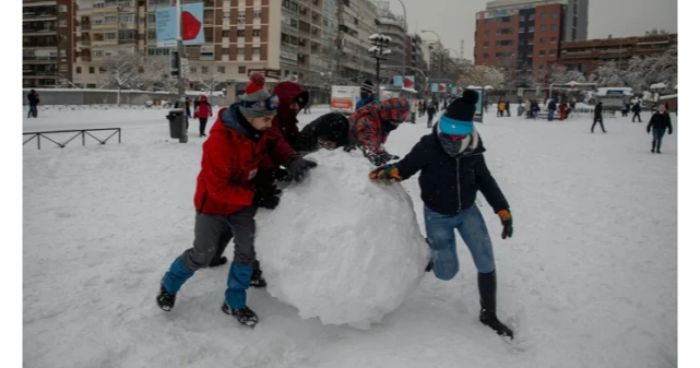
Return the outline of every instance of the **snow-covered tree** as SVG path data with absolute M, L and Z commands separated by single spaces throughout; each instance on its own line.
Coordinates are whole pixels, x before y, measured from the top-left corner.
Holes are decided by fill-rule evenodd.
M 626 86 L 624 78 L 625 71 L 618 68 L 615 62 L 611 61 L 600 66 L 593 71 L 589 79 L 597 83 L 599 87 L 616 86 Z
M 582 83 L 587 81 L 584 75 L 584 74 L 579 71 L 575 70 L 570 70 L 558 76 L 556 80 L 555 79 L 555 83 L 567 83 L 573 81 Z
M 170 75 L 170 65 L 168 60 L 164 58 L 151 58 L 144 64 L 143 82 L 146 89 L 171 92 L 177 92 L 177 77 Z
M 121 104 L 121 90 L 127 88 L 135 88 L 140 87 L 143 83 L 143 64 L 140 56 L 136 54 L 118 54 L 109 56 L 105 59 L 101 66 L 106 72 L 105 87 L 117 88 L 117 105 Z
M 478 85 L 483 86 L 490 85 L 495 88 L 501 88 L 506 80 L 503 72 L 497 68 L 485 65 L 478 65 L 474 66 L 467 66 L 462 72 L 457 82 L 461 85 Z

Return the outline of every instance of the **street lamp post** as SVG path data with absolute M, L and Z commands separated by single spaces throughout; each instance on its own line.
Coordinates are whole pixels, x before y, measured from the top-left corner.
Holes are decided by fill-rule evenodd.
M 374 33 L 369 38 L 373 46 L 367 50 L 376 61 L 376 84 L 377 98 L 380 99 L 381 97 L 380 80 L 380 60 L 386 60 L 387 56 L 391 54 L 391 51 L 388 47 L 391 37 L 378 33 Z

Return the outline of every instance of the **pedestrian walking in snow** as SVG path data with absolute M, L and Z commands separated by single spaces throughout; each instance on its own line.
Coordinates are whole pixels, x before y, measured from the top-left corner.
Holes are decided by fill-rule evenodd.
M 507 117 L 511 117 L 510 107 L 510 103 L 509 101 L 505 101 L 505 105 L 504 109 L 507 116 Z
M 32 117 L 37 118 L 38 116 L 38 111 L 37 107 L 40 101 L 38 93 L 33 89 L 31 89 L 27 96 L 27 98 L 29 106 L 28 115 L 27 117 L 30 118 Z
M 254 326 L 258 321 L 258 316 L 247 304 L 247 290 L 254 272 L 255 252 L 255 216 L 260 198 L 254 180 L 262 159 L 267 155 L 267 130 L 272 127 L 272 121 L 277 109 L 277 97 L 266 91 L 257 80 L 250 83 L 246 88 L 246 93 L 239 102 L 219 111 L 218 116 L 202 149 L 201 170 L 197 178 L 197 186 L 194 200 L 197 213 L 195 219 L 195 238 L 192 246 L 174 260 L 161 280 L 160 291 L 156 299 L 159 307 L 168 312 L 174 307 L 177 293 L 183 284 L 198 270 L 209 265 L 214 256 L 222 234 L 229 232 L 233 233 L 235 247 L 234 258 L 229 270 L 222 311 L 234 317 L 243 325 Z
M 499 100 L 497 103 L 497 117 L 502 117 L 504 116 L 505 106 L 505 102 L 499 99 Z
M 379 166 L 393 159 L 398 159 L 398 156 L 391 155 L 385 150 L 384 145 L 391 131 L 397 128 L 400 124 L 408 119 L 410 109 L 408 101 L 403 97 L 386 99 L 379 104 L 375 103 L 367 105 L 361 109 L 352 114 L 349 119 L 350 125 L 350 144 L 359 146 L 362 150 L 364 154 L 374 165 Z
M 304 114 L 309 114 L 311 113 L 310 109 L 311 103 L 309 102 L 307 102 L 305 106 L 304 105 L 303 110 Z
M 500 236 L 505 239 L 513 235 L 512 217 L 507 200 L 487 167 L 483 154 L 485 150 L 481 139 L 472 122 L 479 94 L 467 89 L 461 97 L 452 102 L 431 133 L 422 137 L 406 157 L 396 163 L 373 170 L 369 175 L 371 180 L 396 181 L 405 180 L 420 171 L 419 181 L 424 207 L 424 214 L 427 238 L 431 251 L 432 272 L 441 280 L 451 280 L 459 270 L 455 239 L 455 230 L 459 233 L 469 249 L 478 272 L 478 287 L 480 295 L 480 321 L 495 330 L 498 334 L 513 337 L 512 330 L 498 320 L 496 312 L 496 270 L 492 246 L 487 227 L 475 200 L 477 191 L 481 191 L 501 221 L 503 228 Z
M 540 111 L 540 108 L 538 103 L 537 100 L 533 99 L 530 104 L 530 113 L 532 118 L 535 119 L 537 118 Z
M 552 121 L 554 119 L 554 115 L 557 108 L 557 101 L 555 98 L 551 98 L 547 106 L 548 112 L 548 117 L 547 115 L 548 121 Z
M 672 126 L 670 116 L 667 111 L 667 107 L 663 104 L 659 104 L 656 111 L 651 117 L 646 129 L 648 133 L 653 132 L 653 138 L 651 152 L 660 153 L 660 147 L 667 128 L 668 130 L 668 135 L 672 134 Z
M 562 101 L 559 105 L 559 108 L 560 120 L 565 120 L 567 117 L 567 105 L 566 103 Z
M 640 101 L 638 101 L 633 105 L 632 109 L 633 115 L 632 122 L 635 122 L 635 119 L 638 119 L 639 124 L 640 123 L 642 122 L 640 114 L 641 112 L 641 105 Z
M 194 111 L 195 109 L 194 117 L 199 119 L 200 124 L 199 127 L 199 131 L 200 137 L 206 137 L 205 131 L 208 120 L 213 114 L 212 112 L 212 108 L 205 95 L 201 95 L 198 101 L 195 102 Z
M 188 118 L 192 118 L 193 117 L 191 112 L 192 102 L 191 98 L 187 96 L 185 102 L 186 114 Z M 196 100 L 195 102 L 195 106 L 197 104 Z M 196 106 L 195 107 L 196 109 Z
M 600 123 L 601 128 L 604 133 L 606 133 L 606 131 L 603 123 L 602 108 L 602 102 L 598 102 L 595 107 L 594 110 L 594 119 L 593 123 L 591 127 L 591 133 L 594 133 L 594 129 L 597 123 Z
M 432 122 L 435 114 L 437 110 L 435 101 L 430 101 L 432 102 L 428 103 L 427 110 L 428 117 L 427 124 L 428 129 L 432 128 Z

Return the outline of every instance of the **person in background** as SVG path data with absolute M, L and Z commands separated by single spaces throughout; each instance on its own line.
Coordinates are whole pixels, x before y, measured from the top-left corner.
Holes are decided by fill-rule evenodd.
M 336 112 L 331 112 L 321 116 L 305 126 L 300 133 L 299 138 L 293 148 L 302 155 L 317 151 L 321 148 L 332 150 L 341 147 L 345 147 L 349 145 L 349 121 L 344 114 Z
M 537 118 L 540 111 L 540 108 L 538 103 L 536 99 L 532 99 L 530 103 L 530 110 L 531 116 L 534 120 L 535 119 Z
M 653 138 L 651 152 L 654 153 L 660 154 L 660 148 L 663 137 L 668 129 L 668 135 L 672 134 L 672 126 L 670 116 L 667 111 L 667 106 L 664 104 L 659 104 L 656 111 L 651 117 L 646 129 L 648 134 L 653 131 Z
M 510 107 L 510 103 L 507 99 L 505 102 L 504 110 L 507 115 L 507 117 L 509 117 L 511 116 Z
M 632 122 L 635 122 L 635 119 L 638 119 L 639 124 L 640 123 L 642 122 L 640 114 L 641 112 L 641 103 L 638 99 L 633 106 L 632 109 L 633 115 Z
M 603 122 L 602 110 L 603 108 L 602 102 L 598 102 L 595 107 L 594 110 L 594 119 L 593 123 L 591 127 L 591 133 L 594 133 L 594 129 L 597 123 L 600 123 L 601 128 L 604 133 L 606 133 L 606 131 Z
M 375 95 L 373 83 L 369 80 L 365 80 L 362 84 L 360 88 L 360 98 L 357 102 L 355 108 L 356 111 L 360 109 L 368 104 L 379 101 Z
M 405 180 L 420 171 L 418 180 L 424 205 L 426 233 L 431 252 L 432 272 L 441 280 L 451 280 L 459 271 L 459 262 L 456 250 L 455 230 L 459 233 L 469 250 L 478 272 L 478 288 L 480 296 L 480 322 L 494 330 L 497 334 L 513 338 L 513 331 L 498 319 L 496 311 L 496 268 L 492 245 L 486 224 L 475 201 L 478 190 L 482 193 L 500 219 L 503 227 L 501 234 L 503 240 L 513 236 L 513 222 L 508 202 L 488 169 L 484 157 L 485 148 L 479 135 L 474 126 L 473 121 L 478 95 L 474 90 L 466 90 L 461 98 L 454 99 L 431 133 L 423 136 L 407 155 L 397 163 L 383 166 L 370 172 L 370 180 L 390 182 Z
M 557 99 L 552 97 L 547 105 L 548 113 L 547 117 L 548 121 L 552 121 L 554 119 L 554 115 L 557 108 Z
M 562 100 L 559 105 L 559 108 L 560 120 L 565 120 L 567 117 L 567 104 Z
M 267 132 L 271 127 L 278 105 L 277 97 L 269 93 L 259 82 L 251 80 L 241 101 L 219 111 L 209 137 L 202 146 L 202 159 L 194 200 L 196 210 L 195 225 L 195 238 L 192 246 L 174 260 L 160 281 L 160 291 L 156 298 L 157 305 L 164 311 L 170 311 L 174 306 L 177 294 L 182 285 L 200 269 L 209 265 L 215 254 L 222 234 L 228 232 L 233 234 L 235 247 L 234 258 L 229 270 L 222 311 L 232 316 L 240 323 L 252 327 L 258 322 L 258 316 L 247 304 L 247 291 L 254 271 L 253 264 L 256 259 L 254 242 L 256 233 L 255 216 L 257 209 L 258 193 L 254 181 L 259 165 L 266 154 Z
M 186 114 L 188 118 L 192 118 L 191 108 L 192 102 L 191 98 L 187 96 L 185 102 Z M 195 109 L 196 107 L 197 102 L 195 100 Z
M 436 105 L 435 101 L 432 101 L 427 104 L 427 112 L 428 116 L 427 123 L 428 130 L 432 128 L 432 123 L 434 116 L 437 111 Z
M 32 117 L 37 118 L 38 116 L 38 111 L 37 107 L 40 101 L 38 93 L 33 89 L 31 89 L 27 96 L 27 98 L 29 106 L 28 115 L 27 117 L 30 118 Z
M 206 137 L 205 131 L 208 120 L 208 118 L 212 116 L 212 108 L 205 95 L 201 95 L 198 101 L 195 102 L 194 107 L 195 110 L 194 117 L 199 119 L 200 124 L 199 127 L 199 137 Z

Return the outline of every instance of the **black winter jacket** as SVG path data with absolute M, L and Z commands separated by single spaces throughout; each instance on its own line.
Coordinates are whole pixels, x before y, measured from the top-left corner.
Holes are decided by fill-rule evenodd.
M 672 130 L 671 120 L 669 114 L 667 113 L 662 114 L 656 111 L 652 116 L 647 126 L 647 132 L 650 132 L 651 128 L 658 129 L 664 129 L 668 128 L 668 134 L 672 134 Z
M 596 105 L 594 109 L 594 119 L 602 119 L 602 105 Z
M 483 154 L 485 150 L 480 138 L 478 146 L 475 150 L 469 153 L 463 153 L 455 157 L 450 157 L 443 149 L 439 141 L 435 128 L 432 134 L 426 135 L 413 147 L 409 154 L 396 164 L 401 178 L 405 180 L 420 170 L 419 183 L 421 190 L 421 197 L 425 205 L 433 211 L 444 214 L 455 214 L 470 207 L 475 201 L 477 190 L 481 191 L 495 212 L 504 209 L 509 209 L 509 205 L 495 180 L 491 175 L 486 165 Z

